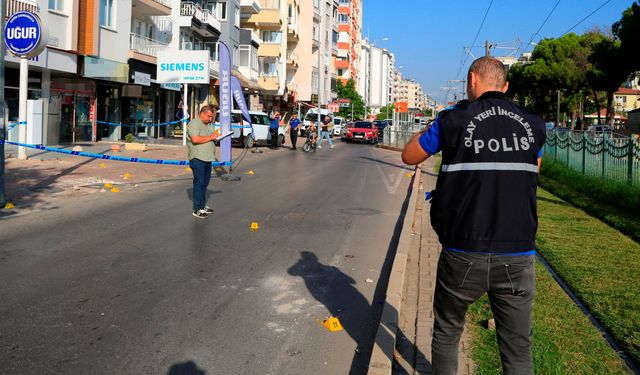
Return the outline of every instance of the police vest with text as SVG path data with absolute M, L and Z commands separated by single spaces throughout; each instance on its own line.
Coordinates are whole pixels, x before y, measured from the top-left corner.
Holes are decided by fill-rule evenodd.
M 546 139 L 544 121 L 539 117 L 524 111 L 504 98 L 504 94 L 497 92 L 489 92 L 472 102 L 467 102 L 441 114 L 442 152 L 442 164 L 432 203 L 431 214 L 432 224 L 444 248 L 479 252 L 502 253 L 514 253 L 535 250 L 535 234 L 537 229 L 536 192 L 538 177 L 538 155 Z

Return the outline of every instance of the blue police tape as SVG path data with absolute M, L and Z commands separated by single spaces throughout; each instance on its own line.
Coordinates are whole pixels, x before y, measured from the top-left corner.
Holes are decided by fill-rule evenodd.
M 109 155 L 97 154 L 79 151 L 75 151 L 49 147 L 38 145 L 26 144 L 0 140 L 1 143 L 41 150 L 71 155 L 106 160 L 110 160 L 148 164 L 167 165 L 181 165 L 179 166 L 189 165 L 189 161 L 185 160 L 172 160 L 152 159 L 128 157 Z M 221 166 L 231 166 L 232 162 L 211 162 L 212 166 L 216 167 Z
M 156 127 L 174 125 L 189 121 L 186 119 L 181 119 L 183 120 L 178 120 L 169 122 L 154 124 L 153 123 L 131 124 L 116 123 L 104 121 L 97 121 L 96 120 L 97 124 L 103 125 L 114 126 L 135 127 L 137 126 L 150 127 Z
M 8 130 L 12 130 L 14 128 L 19 125 L 25 125 L 28 123 L 25 121 L 22 121 L 18 122 L 10 122 L 8 125 Z
M 131 124 L 116 123 L 104 121 L 97 121 L 98 124 L 102 125 L 113 126 L 134 127 L 138 126 L 147 127 L 157 127 L 174 125 L 178 124 L 189 121 L 185 119 L 183 120 L 178 120 L 169 122 L 154 124 L 153 123 L 149 124 L 135 124 L 131 123 Z M 251 128 L 251 126 L 245 126 L 233 125 L 232 128 Z M 220 127 L 220 124 L 212 124 L 216 127 Z

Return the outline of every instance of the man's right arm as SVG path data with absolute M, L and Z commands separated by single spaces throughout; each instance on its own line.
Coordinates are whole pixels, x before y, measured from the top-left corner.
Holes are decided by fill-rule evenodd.
M 430 127 L 415 135 L 406 145 L 402 153 L 402 159 L 405 164 L 414 165 L 418 164 L 440 151 L 441 147 L 441 129 L 440 131 L 441 121 L 438 117 L 435 122 Z

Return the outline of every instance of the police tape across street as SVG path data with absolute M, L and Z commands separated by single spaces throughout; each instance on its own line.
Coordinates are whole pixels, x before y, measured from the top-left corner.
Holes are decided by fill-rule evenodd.
M 128 157 L 90 153 L 81 151 L 76 151 L 37 145 L 0 140 L 1 143 L 41 150 L 51 152 L 66 154 L 76 156 L 91 158 L 106 160 L 111 160 L 137 163 L 163 165 L 181 165 L 179 166 L 189 165 L 189 161 L 185 160 L 155 159 Z M 215 167 L 224 166 L 232 166 L 235 161 L 229 162 L 212 162 L 211 165 Z

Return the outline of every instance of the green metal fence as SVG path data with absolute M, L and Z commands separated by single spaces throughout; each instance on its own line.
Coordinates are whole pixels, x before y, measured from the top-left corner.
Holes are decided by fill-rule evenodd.
M 623 183 L 640 185 L 640 140 L 635 137 L 624 137 L 609 133 L 568 132 L 548 131 L 545 148 L 545 155 L 560 162 L 585 175 L 604 178 L 610 180 Z

